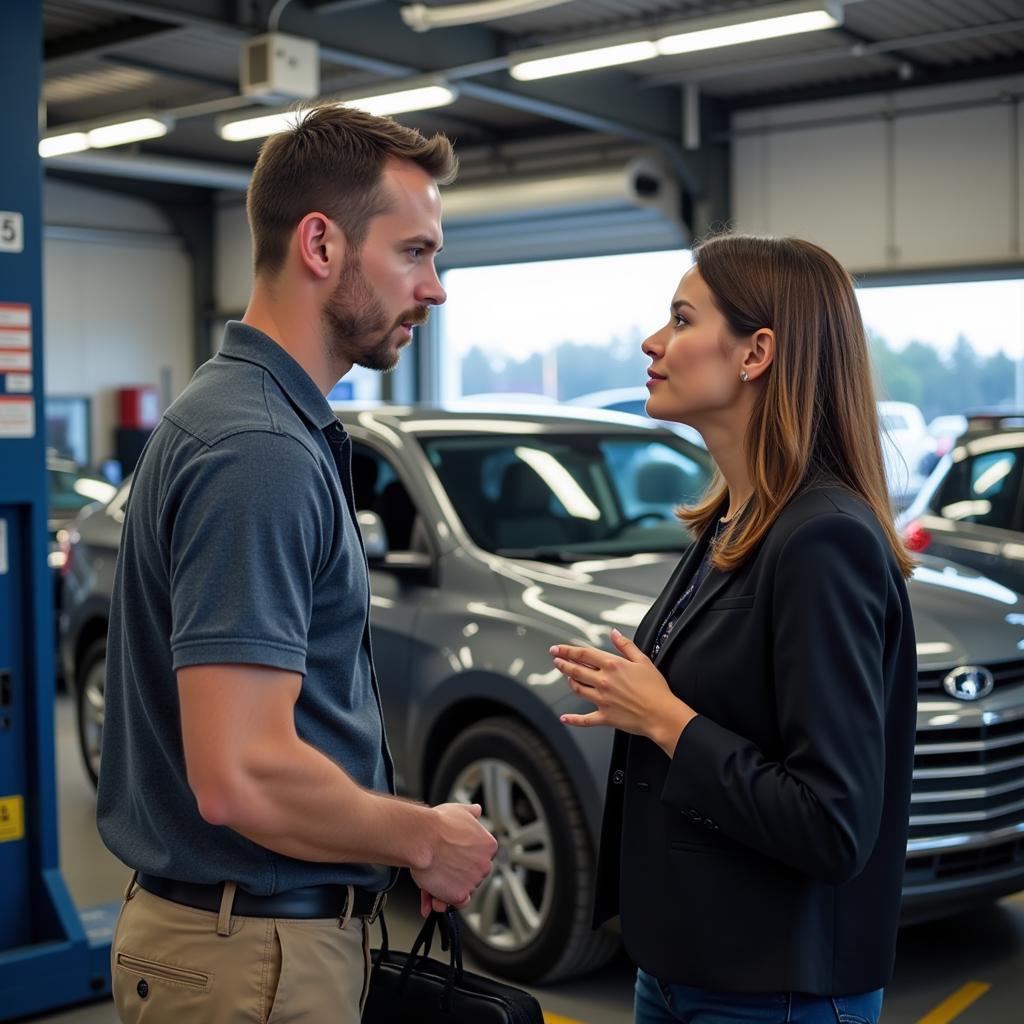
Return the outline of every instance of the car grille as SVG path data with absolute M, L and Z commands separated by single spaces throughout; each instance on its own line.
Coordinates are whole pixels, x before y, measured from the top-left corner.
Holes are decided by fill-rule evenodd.
M 1011 686 L 1024 684 L 1024 660 L 995 665 L 986 665 L 994 676 L 995 691 L 1003 690 Z M 951 669 L 944 668 L 937 670 L 930 670 L 919 673 L 918 680 L 918 692 L 922 694 L 937 693 L 943 693 L 942 681 Z
M 988 725 L 918 730 L 916 741 L 910 825 L 911 853 L 914 839 L 934 838 L 996 832 L 1024 823 L 1024 722 L 1023 718 Z

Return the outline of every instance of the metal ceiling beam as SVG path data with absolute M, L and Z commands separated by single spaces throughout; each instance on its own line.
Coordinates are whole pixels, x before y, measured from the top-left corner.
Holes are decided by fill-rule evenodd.
M 63 65 L 76 63 L 84 59 L 104 56 L 111 52 L 136 42 L 151 41 L 162 36 L 173 35 L 180 31 L 179 26 L 146 18 L 136 18 L 109 27 L 45 42 L 43 47 L 44 73 L 51 74 L 58 72 Z
M 994 24 L 933 32 L 869 43 L 855 43 L 847 47 L 830 47 L 826 49 L 762 59 L 715 64 L 704 68 L 683 69 L 645 77 L 640 81 L 643 87 L 655 87 L 692 81 L 704 82 L 791 67 L 833 62 L 838 59 L 887 56 L 904 51 L 1024 30 L 1024 19 L 1015 19 Z
M 896 75 L 879 76 L 829 85 L 814 85 L 779 89 L 762 93 L 728 97 L 727 101 L 733 110 L 742 110 L 829 99 L 837 99 L 868 94 L 982 80 L 1024 73 L 1024 55 L 1001 60 L 937 70 L 905 80 Z
M 171 22 L 177 26 L 188 27 L 223 29 L 237 31 L 239 35 L 250 34 L 247 30 L 236 23 L 210 16 L 209 12 L 211 5 L 207 0 L 176 0 L 171 4 L 160 2 L 148 2 L 137 0 L 79 0 L 82 7 L 142 18 L 152 18 Z
M 237 91 L 238 87 L 237 79 L 226 80 L 209 75 L 166 65 L 153 61 L 122 54 L 113 53 L 104 55 L 105 62 L 133 69 L 147 71 L 165 77 L 232 92 Z

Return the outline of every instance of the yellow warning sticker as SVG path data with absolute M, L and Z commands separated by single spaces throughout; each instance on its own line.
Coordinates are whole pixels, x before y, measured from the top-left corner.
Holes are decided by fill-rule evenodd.
M 19 840 L 24 838 L 24 823 L 23 798 L 19 795 L 0 797 L 0 842 Z

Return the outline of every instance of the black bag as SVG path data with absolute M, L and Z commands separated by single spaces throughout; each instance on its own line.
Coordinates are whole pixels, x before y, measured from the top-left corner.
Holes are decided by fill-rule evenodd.
M 543 1024 L 544 1019 L 540 1005 L 532 995 L 519 989 L 467 971 L 463 967 L 458 917 L 450 907 L 445 913 L 432 912 L 425 922 L 409 954 L 390 951 L 385 921 L 381 914 L 382 947 L 372 953 L 373 964 L 368 997 L 362 1017 L 363 1024 L 519 1024 Z M 440 932 L 442 950 L 449 951 L 449 963 L 428 958 L 435 928 Z

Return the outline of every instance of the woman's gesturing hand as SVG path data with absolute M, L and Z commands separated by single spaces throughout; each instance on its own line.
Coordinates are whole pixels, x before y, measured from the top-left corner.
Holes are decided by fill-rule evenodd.
M 557 645 L 550 648 L 555 667 L 566 676 L 574 693 L 597 705 L 596 711 L 584 715 L 566 714 L 559 719 L 565 724 L 575 726 L 610 726 L 632 734 L 650 738 L 671 757 L 682 730 L 696 714 L 672 693 L 665 678 L 639 648 L 617 630 L 612 630 L 612 639 L 621 656 L 588 647 Z

